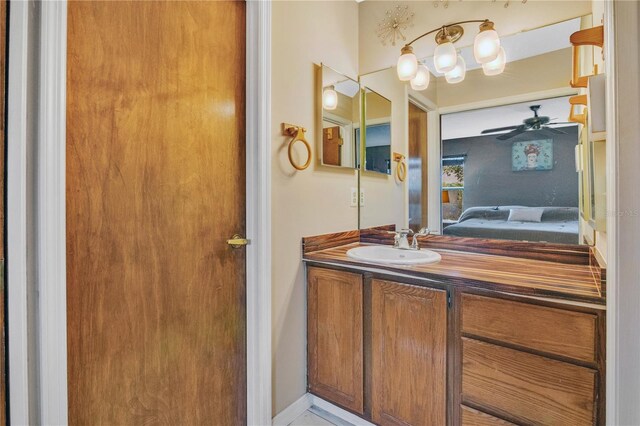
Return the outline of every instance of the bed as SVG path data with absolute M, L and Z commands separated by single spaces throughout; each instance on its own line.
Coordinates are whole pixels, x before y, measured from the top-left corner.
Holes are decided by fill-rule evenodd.
M 544 207 L 540 222 L 522 221 L 508 221 L 511 209 L 532 209 L 531 207 L 521 206 L 491 206 L 489 207 L 474 207 L 466 209 L 456 223 L 446 226 L 443 231 L 444 235 L 452 236 L 532 241 L 573 244 L 579 244 L 579 213 L 577 207 Z

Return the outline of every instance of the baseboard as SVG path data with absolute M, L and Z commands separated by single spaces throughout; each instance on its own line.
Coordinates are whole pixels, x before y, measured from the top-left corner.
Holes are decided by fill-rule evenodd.
M 329 413 L 339 419 L 343 421 L 347 424 L 358 426 L 375 426 L 374 424 L 367 421 L 359 417 L 354 414 L 343 409 L 319 397 L 308 393 L 309 397 L 312 406 L 316 407 Z
M 312 406 L 312 394 L 307 393 L 301 397 L 283 410 L 279 413 L 273 418 L 272 423 L 275 426 L 287 426 L 306 411 Z

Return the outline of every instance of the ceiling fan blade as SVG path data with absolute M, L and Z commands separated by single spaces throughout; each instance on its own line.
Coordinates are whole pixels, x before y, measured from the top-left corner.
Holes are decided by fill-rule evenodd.
M 544 127 L 544 130 L 548 131 L 555 134 L 567 134 L 567 133 L 558 129 L 553 128 L 549 127 Z
M 516 129 L 522 126 L 515 125 L 514 126 L 510 126 L 497 128 L 487 129 L 482 131 L 481 134 L 493 133 L 498 132 Z
M 577 123 L 573 122 L 553 122 L 551 123 L 547 123 L 546 126 L 557 125 L 577 125 Z
M 527 127 L 523 125 L 519 126 L 516 126 L 518 127 L 514 130 L 508 133 L 498 136 L 497 139 L 502 140 L 507 140 L 516 136 L 526 131 Z

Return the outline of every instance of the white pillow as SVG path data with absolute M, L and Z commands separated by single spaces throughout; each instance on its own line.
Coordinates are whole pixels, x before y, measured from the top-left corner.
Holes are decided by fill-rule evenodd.
M 539 222 L 541 222 L 541 218 L 544 211 L 544 208 L 523 208 L 519 209 L 510 209 L 510 213 L 507 221 Z

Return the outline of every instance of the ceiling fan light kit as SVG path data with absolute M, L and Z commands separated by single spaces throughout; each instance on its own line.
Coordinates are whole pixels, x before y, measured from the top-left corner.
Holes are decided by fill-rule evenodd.
M 398 78 L 402 81 L 410 81 L 412 86 L 425 88 L 413 90 L 426 90 L 429 83 L 424 84 L 424 76 L 418 76 L 419 64 L 416 56 L 413 52 L 412 44 L 422 38 L 430 34 L 436 33 L 435 40 L 437 44 L 433 58 L 436 71 L 444 74 L 448 83 L 453 84 L 463 81 L 466 74 L 466 64 L 463 58 L 457 52 L 454 44 L 464 35 L 464 29 L 462 25 L 472 23 L 480 23 L 479 32 L 475 37 L 473 50 L 475 60 L 482 65 L 485 75 L 497 75 L 503 72 L 506 64 L 506 56 L 500 44 L 500 39 L 493 22 L 487 19 L 482 20 L 474 20 L 462 21 L 442 26 L 427 32 L 415 38 L 403 47 L 397 65 Z

